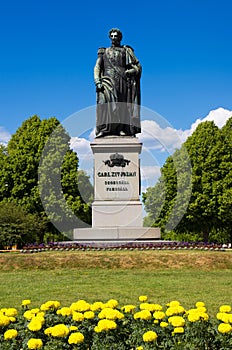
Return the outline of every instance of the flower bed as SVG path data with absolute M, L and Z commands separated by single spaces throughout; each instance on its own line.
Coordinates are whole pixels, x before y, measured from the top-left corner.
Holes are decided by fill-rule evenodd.
M 157 303 L 148 302 L 146 296 L 140 296 L 138 305 L 124 305 L 120 307 L 117 300 L 112 299 L 106 302 L 97 301 L 92 303 L 82 300 L 75 301 L 69 306 L 61 307 L 59 301 L 48 301 L 36 308 L 30 308 L 31 300 L 23 300 L 21 310 L 13 308 L 0 308 L 0 350 L 24 350 L 29 349 L 60 350 L 65 349 L 94 350 L 115 349 L 120 350 L 173 349 L 192 350 L 228 350 L 232 348 L 232 314 L 230 305 L 220 305 L 217 315 L 213 318 L 209 317 L 204 302 L 197 302 L 193 308 L 187 310 L 177 301 L 172 301 L 164 306 Z
M 71 251 L 80 250 L 84 251 L 111 250 L 192 250 L 215 251 L 224 251 L 228 247 L 225 245 L 211 243 L 197 242 L 185 242 L 163 241 L 157 241 L 151 242 L 139 241 L 120 243 L 112 242 L 98 243 L 97 241 L 92 243 L 70 242 L 53 242 L 45 244 L 29 244 L 25 246 L 21 249 L 21 253 L 35 253 L 47 251 Z

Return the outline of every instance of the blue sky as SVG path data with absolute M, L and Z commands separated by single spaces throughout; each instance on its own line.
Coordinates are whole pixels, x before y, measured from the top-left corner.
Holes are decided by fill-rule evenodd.
M 214 120 L 219 127 L 232 115 L 232 66 L 231 62 L 232 52 L 232 27 L 231 22 L 232 4 L 230 0 L 213 1 L 207 0 L 195 0 L 111 1 L 43 0 L 10 0 L 1 4 L 0 21 L 1 42 L 0 69 L 0 141 L 6 142 L 22 123 L 26 119 L 35 114 L 42 118 L 56 117 L 67 126 L 70 120 L 74 146 L 84 164 L 89 149 L 88 131 L 95 127 L 95 89 L 93 81 L 93 69 L 97 56 L 97 49 L 102 46 L 109 47 L 108 31 L 113 27 L 119 27 L 123 33 L 122 43 L 131 45 L 143 68 L 141 83 L 142 103 L 146 111 L 144 118 L 141 139 L 149 156 L 142 165 L 145 174 L 154 180 L 154 173 L 158 176 L 160 167 L 168 155 L 190 135 L 198 123 L 204 120 Z M 92 164 L 89 159 L 87 171 L 92 172 Z M 152 141 L 159 139 L 159 146 Z M 152 125 L 146 120 L 153 119 Z M 145 134 L 150 130 L 152 135 Z
M 123 33 L 123 43 L 132 45 L 143 67 L 142 82 L 142 104 L 161 114 L 175 129 L 188 129 L 197 118 L 204 118 L 211 110 L 221 107 L 232 110 L 232 66 L 231 62 L 232 52 L 232 27 L 231 22 L 232 4 L 230 0 L 213 1 L 206 0 L 122 1 L 97 1 L 57 0 L 23 1 L 10 0 L 1 3 L 0 24 L 1 39 L 0 74 L 0 127 L 11 134 L 30 116 L 36 114 L 43 118 L 55 116 L 61 121 L 73 113 L 95 104 L 95 89 L 93 83 L 93 68 L 96 58 L 98 46 L 109 46 L 108 31 L 111 27 L 119 27 Z

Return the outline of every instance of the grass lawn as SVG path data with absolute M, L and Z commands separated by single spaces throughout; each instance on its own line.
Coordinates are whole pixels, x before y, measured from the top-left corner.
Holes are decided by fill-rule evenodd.
M 46 252 L 34 254 L 6 253 L 0 253 L 0 308 L 7 307 L 19 307 L 23 299 L 32 299 L 32 306 L 37 306 L 48 300 L 59 300 L 62 306 L 68 306 L 73 302 L 79 299 L 84 299 L 90 302 L 98 300 L 105 301 L 112 298 L 117 299 L 121 305 L 128 303 L 137 303 L 138 295 L 147 295 L 150 302 L 159 303 L 163 305 L 172 300 L 179 300 L 185 308 L 193 307 L 196 301 L 204 301 L 208 309 L 209 314 L 213 315 L 218 311 L 218 307 L 223 304 L 231 304 L 232 298 L 232 252 L 170 251 L 76 251 L 72 252 Z

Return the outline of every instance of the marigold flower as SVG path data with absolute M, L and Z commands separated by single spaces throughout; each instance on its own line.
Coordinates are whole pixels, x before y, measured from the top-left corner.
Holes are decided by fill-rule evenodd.
M 73 311 L 84 312 L 90 310 L 90 304 L 88 303 L 84 300 L 78 300 L 78 301 L 71 304 L 70 309 Z
M 157 338 L 158 337 L 156 332 L 152 331 L 147 331 L 147 332 L 143 334 L 143 338 L 144 342 L 152 342 L 156 340 Z
M 29 340 L 27 344 L 28 348 L 33 350 L 36 349 L 42 348 L 43 344 L 42 340 L 40 339 L 33 338 L 29 339 Z
M 230 324 L 226 323 L 221 323 L 220 325 L 219 323 L 218 330 L 219 332 L 225 334 L 225 333 L 229 333 L 232 332 L 232 326 Z
M 158 304 L 156 304 L 144 302 L 145 303 L 141 303 L 140 305 L 140 309 L 142 310 L 146 310 L 144 309 L 151 311 L 149 312 L 159 311 L 157 310 L 162 310 L 162 305 L 160 309 L 160 305 Z
M 222 305 L 221 307 L 220 305 L 219 311 L 222 313 L 230 313 L 231 311 L 231 306 L 229 305 Z
M 148 297 L 145 295 L 141 295 L 140 297 L 139 295 L 139 300 L 140 302 L 144 302 L 147 301 Z
M 57 312 L 58 316 L 59 314 L 63 316 L 63 317 L 68 316 L 69 316 L 73 313 L 72 312 L 71 308 L 67 307 L 62 307 L 61 309 L 57 310 L 56 314 Z
M 58 324 L 52 327 L 50 327 L 49 331 L 51 336 L 56 337 L 64 337 L 68 335 L 69 333 L 69 328 L 63 324 Z
M 103 309 L 104 304 L 102 303 L 104 302 L 94 302 L 94 303 L 90 305 L 90 309 L 91 311 L 95 311 Z
M 172 333 L 172 335 L 177 334 L 185 333 L 184 332 L 184 328 L 182 327 L 175 327 Z
M 75 326 L 71 325 L 69 328 L 70 331 L 75 331 L 79 328 L 76 326 Z
M 7 340 L 13 339 L 17 337 L 18 333 L 17 330 L 13 329 L 11 329 L 7 330 L 4 334 L 4 339 Z
M 72 316 L 73 321 L 82 322 L 84 319 L 84 315 L 82 313 L 78 312 L 74 312 L 73 311 Z
M 95 317 L 95 313 L 92 311 L 88 311 L 84 312 L 84 318 L 87 319 L 93 319 Z
M 5 308 L 3 314 L 4 312 L 5 316 L 9 317 L 13 317 L 17 315 L 18 311 L 17 313 L 17 309 L 13 308 Z
M 72 333 L 69 337 L 68 342 L 70 344 L 79 344 L 83 342 L 84 342 L 84 336 L 83 334 L 79 332 L 74 332 L 76 333 Z
M 186 311 L 185 310 L 181 305 L 178 305 L 174 306 L 170 306 L 166 311 L 166 315 L 169 316 L 175 315 L 182 314 Z
M 153 317 L 158 320 L 160 320 L 164 319 L 166 315 L 165 314 L 163 311 L 156 311 L 153 313 Z
M 136 347 L 136 350 L 143 350 L 144 349 L 143 346 L 138 346 L 140 347 Z
M 105 308 L 98 314 L 98 318 L 103 319 L 103 318 L 105 319 L 109 319 L 113 320 L 116 319 L 120 319 L 124 318 L 124 316 L 120 311 L 113 309 L 109 308 Z
M 150 311 L 148 310 L 144 310 L 140 311 L 134 314 L 134 319 L 139 319 L 148 320 L 152 318 L 152 315 Z
M 168 325 L 168 323 L 163 321 L 161 322 L 160 323 L 160 327 L 162 328 L 166 328 Z
M 198 302 L 196 302 L 195 306 L 197 307 L 195 308 L 204 307 L 205 307 L 205 303 L 200 301 Z
M 58 301 L 47 301 L 47 302 L 41 305 L 40 309 L 43 311 L 48 311 L 52 309 L 56 309 L 55 310 L 59 308 L 60 306 L 60 302 Z
M 45 321 L 43 317 L 38 317 L 36 316 L 33 318 L 32 319 L 28 325 L 28 329 L 32 331 L 37 331 L 41 330 L 42 327 Z
M 27 299 L 23 300 L 21 304 L 22 306 L 26 306 L 31 304 L 31 300 Z
M 103 319 L 104 320 L 100 320 L 97 325 L 94 329 L 97 333 L 99 332 L 106 331 L 114 329 L 118 328 L 117 327 L 117 326 L 116 322 L 111 320 Z
M 8 326 L 10 323 L 10 318 L 6 316 L 5 315 L 0 313 L 0 327 Z
M 135 305 L 125 305 L 121 307 L 121 311 L 122 310 L 126 313 L 130 313 L 134 311 L 136 307 Z
M 104 306 L 106 308 L 112 308 L 112 309 L 117 307 L 118 303 L 118 301 L 114 299 L 109 299 L 111 300 L 108 300 Z
M 181 327 L 185 325 L 185 321 L 183 317 L 179 316 L 173 316 L 168 318 L 168 322 L 174 327 Z

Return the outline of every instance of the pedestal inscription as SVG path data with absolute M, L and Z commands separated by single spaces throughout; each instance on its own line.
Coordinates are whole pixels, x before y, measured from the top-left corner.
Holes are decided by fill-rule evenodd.
M 112 136 L 99 139 L 95 139 L 91 146 L 94 156 L 94 202 L 92 206 L 92 215 L 93 217 L 92 226 L 97 227 L 142 226 L 142 205 L 139 198 L 140 192 L 140 172 L 139 155 L 141 152 L 142 145 L 137 138 L 127 137 L 114 137 Z

